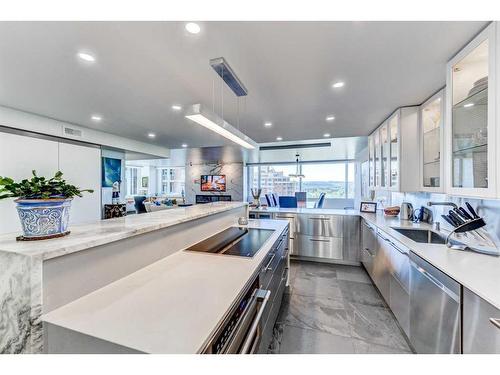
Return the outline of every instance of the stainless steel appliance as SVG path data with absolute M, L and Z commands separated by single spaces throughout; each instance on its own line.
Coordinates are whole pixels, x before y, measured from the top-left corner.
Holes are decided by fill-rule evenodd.
M 412 204 L 408 202 L 403 202 L 401 205 L 401 207 L 399 215 L 401 220 L 413 220 L 413 216 L 414 212 Z
M 262 334 L 262 326 L 261 322 L 267 305 L 271 295 L 271 291 L 258 288 L 259 284 L 258 279 L 256 279 L 229 316 L 205 348 L 203 353 L 210 354 L 251 354 L 256 352 L 259 347 L 260 341 Z
M 463 288 L 463 354 L 500 354 L 500 309 L 498 309 L 466 288 Z
M 377 231 L 376 227 L 369 224 L 366 220 L 362 219 L 361 230 L 361 241 L 362 245 L 361 252 L 361 261 L 366 270 L 372 279 L 374 278 L 374 259 L 376 254 L 377 244 Z
M 413 253 L 410 254 L 410 341 L 417 353 L 461 353 L 461 315 L 460 311 L 461 297 L 460 284 Z
M 253 257 L 274 232 L 274 230 L 251 228 L 231 227 L 193 245 L 186 249 L 188 251 L 204 252 L 208 253 L 240 256 L 249 257 Z

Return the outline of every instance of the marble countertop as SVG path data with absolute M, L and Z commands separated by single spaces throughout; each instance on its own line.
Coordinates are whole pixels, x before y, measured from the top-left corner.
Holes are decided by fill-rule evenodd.
M 424 223 L 417 223 L 384 216 L 381 211 L 377 214 L 362 213 L 358 210 L 295 208 L 284 208 L 275 207 L 263 209 L 254 209 L 250 208 L 250 212 L 294 213 L 334 215 L 358 215 L 379 228 L 408 248 L 415 254 L 421 257 L 482 298 L 500 310 L 500 257 L 491 256 L 468 251 L 462 251 L 449 249 L 444 245 L 418 243 L 392 229 L 392 227 L 409 228 L 432 229 L 431 225 Z M 445 234 L 450 233 L 444 228 L 440 231 Z
M 0 251 L 11 252 L 31 256 L 38 256 L 44 260 L 102 245 L 134 236 L 169 227 L 178 224 L 237 208 L 247 206 L 247 202 L 216 202 L 207 204 L 185 207 L 137 215 L 133 215 L 89 223 L 70 226 L 71 234 L 65 237 L 41 241 L 22 242 L 14 240 L 18 233 L 0 235 Z
M 140 351 L 148 353 L 196 353 L 200 351 L 219 325 L 230 308 L 237 300 L 244 287 L 255 273 L 274 243 L 288 223 L 284 221 L 272 220 L 249 220 L 249 227 L 276 230 L 273 234 L 253 258 L 180 251 L 47 314 L 42 317 L 43 321 L 47 322 Z

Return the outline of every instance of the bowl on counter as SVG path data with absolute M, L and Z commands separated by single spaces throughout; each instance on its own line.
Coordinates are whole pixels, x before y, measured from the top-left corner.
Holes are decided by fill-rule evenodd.
M 391 206 L 393 207 L 388 207 L 384 208 L 384 215 L 390 217 L 395 217 L 399 215 L 400 211 L 400 207 L 398 206 Z

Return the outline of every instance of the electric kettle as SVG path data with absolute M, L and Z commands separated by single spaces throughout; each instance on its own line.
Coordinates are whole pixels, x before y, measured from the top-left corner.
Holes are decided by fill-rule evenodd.
M 400 213 L 399 215 L 401 220 L 413 220 L 413 214 L 414 212 L 412 204 L 408 202 L 404 202 L 401 204 L 401 208 Z

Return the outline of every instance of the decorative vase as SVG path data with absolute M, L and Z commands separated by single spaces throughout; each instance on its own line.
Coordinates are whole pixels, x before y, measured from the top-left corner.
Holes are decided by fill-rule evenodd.
M 16 206 L 23 230 L 23 237 L 26 239 L 38 239 L 56 237 L 64 235 L 68 233 L 69 216 L 72 198 L 26 199 L 19 198 L 15 200 Z

